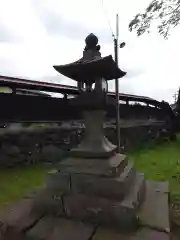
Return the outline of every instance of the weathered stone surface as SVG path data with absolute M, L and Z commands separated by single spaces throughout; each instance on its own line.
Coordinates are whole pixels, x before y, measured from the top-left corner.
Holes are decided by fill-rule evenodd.
M 68 217 L 77 219 L 90 222 L 92 223 L 106 225 L 121 228 L 119 227 L 128 228 L 132 228 L 137 226 L 138 222 L 138 218 L 137 218 L 135 209 L 128 208 L 123 206 L 121 206 L 121 203 L 103 198 L 94 197 L 77 194 L 76 195 L 72 195 L 66 196 L 64 198 L 65 212 Z
M 44 188 L 37 193 L 33 199 L 33 205 L 32 212 L 34 213 L 38 213 L 39 215 L 43 215 L 43 216 L 47 214 L 57 216 L 62 215 L 64 214 L 64 210 L 62 200 L 62 192 L 58 191 L 54 191 L 50 189 Z
M 73 148 L 71 151 L 71 156 L 75 157 L 92 158 L 96 158 L 94 157 L 101 158 L 108 158 L 112 156 L 116 151 L 117 147 L 116 146 L 109 143 L 107 141 L 104 136 L 104 138 L 102 138 L 102 142 L 101 144 L 102 146 L 98 148 L 96 147 L 97 148 L 93 147 L 96 145 L 90 146 L 88 148 L 88 143 L 84 143 L 78 146 L 78 148 Z
M 83 138 L 81 143 L 75 148 L 71 149 L 71 155 L 75 157 L 90 158 L 96 158 L 94 157 L 101 158 L 108 158 L 112 156 L 115 152 L 117 148 L 117 146 L 108 141 L 108 140 L 104 135 L 103 123 L 105 114 L 105 111 L 101 109 L 102 110 L 92 109 L 89 111 L 84 109 L 83 111 L 85 126 L 85 137 Z M 100 99 L 97 100 L 96 98 L 97 96 L 101 96 L 100 92 L 98 95 L 96 92 L 89 92 L 90 96 L 92 97 L 92 94 L 93 95 L 97 101 L 96 104 L 96 107 L 99 103 Z M 79 95 L 76 99 L 80 99 L 82 95 L 87 96 L 87 92 Z M 88 97 L 85 97 L 85 102 L 87 98 Z M 92 103 L 92 98 L 91 99 L 90 103 L 91 101 Z M 89 98 L 88 101 L 89 103 Z M 87 104 L 86 107 L 87 109 Z
M 69 158 L 59 163 L 59 169 L 63 172 L 87 174 L 91 174 L 99 176 L 114 177 L 119 176 L 119 174 L 123 171 L 125 166 L 126 166 L 128 161 L 126 155 L 119 154 L 115 154 L 115 155 L 111 157 L 108 159 L 93 159 L 73 158 Z
M 169 183 L 167 182 L 153 181 L 149 181 L 148 180 L 147 185 L 150 185 L 152 189 L 153 189 L 157 192 L 165 193 L 169 194 L 170 190 L 169 187 Z
M 146 193 L 145 200 L 139 213 L 140 218 L 141 220 L 141 224 L 147 226 L 163 231 L 170 232 L 169 211 L 168 190 L 168 183 L 165 182 L 164 184 L 161 182 L 146 181 Z
M 52 162 L 52 158 L 54 163 L 55 162 L 56 162 L 61 160 L 62 158 L 63 153 L 61 149 L 53 145 L 46 145 L 48 146 L 44 146 L 42 149 L 41 155 L 40 156 L 42 161 L 48 162 Z
M 26 233 L 26 238 L 28 239 L 39 240 L 43 240 L 48 238 L 48 237 L 51 233 L 55 225 L 56 220 L 57 219 L 51 216 L 46 216 L 39 220 L 39 222 L 32 228 L 28 231 Z
M 42 216 L 42 215 L 36 212 L 33 213 L 32 210 L 33 206 L 33 202 L 32 199 L 23 199 L 23 200 L 9 207 L 0 217 L 0 222 L 1 222 L 6 226 L 13 227 L 18 232 L 20 232 L 26 229 L 27 229 L 37 222 Z
M 2 224 L 2 226 L 0 222 L 0 238 L 2 240 L 25 240 L 25 236 L 24 232 L 19 232 L 15 227 L 9 226 L 8 226 L 4 224 Z
M 68 220 L 64 220 L 60 219 L 57 221 L 53 231 L 47 239 L 48 240 L 76 240 L 74 239 L 81 240 L 89 240 L 94 230 L 93 226 L 86 225 L 80 222 L 76 222 Z
M 18 146 L 13 145 L 11 146 L 6 146 L 5 143 L 2 147 L 2 151 L 5 151 L 3 152 L 7 151 L 7 155 L 14 157 L 16 157 L 20 154 L 20 150 Z
M 95 234 L 92 240 L 170 240 L 170 236 L 167 234 L 163 232 L 159 232 L 151 229 L 145 228 L 140 229 L 136 232 L 125 234 L 120 233 L 110 230 L 99 228 Z
M 127 193 L 127 194 L 121 203 L 121 206 L 123 206 L 129 209 L 131 209 L 137 211 L 138 208 L 142 203 L 144 201 L 145 195 L 146 190 L 145 185 L 144 175 L 139 173 L 136 173 L 136 176 L 133 183 L 132 183 L 131 187 Z
M 54 171 L 50 172 L 49 171 L 46 182 L 46 187 L 51 191 L 56 192 L 69 193 L 70 191 L 70 186 L 71 182 L 70 177 L 71 177 L 69 173 L 66 173 L 59 171 L 52 172 Z
M 94 176 L 90 174 L 72 174 L 71 178 L 72 186 L 72 192 L 75 193 L 79 193 L 92 195 L 102 197 L 113 199 L 122 200 L 124 196 L 127 192 L 134 180 L 136 173 L 136 172 L 132 163 L 130 163 L 125 167 L 124 172 L 118 177 L 114 178 L 104 177 Z

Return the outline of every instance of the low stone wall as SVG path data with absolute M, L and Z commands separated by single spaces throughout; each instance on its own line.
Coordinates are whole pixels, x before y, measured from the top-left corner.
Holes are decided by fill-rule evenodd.
M 72 127 L 48 127 L 46 128 L 3 129 L 0 132 L 0 166 L 12 166 L 26 164 L 35 164 L 38 162 L 55 162 L 65 157 L 70 149 L 78 144 L 81 140 L 83 136 L 84 132 L 84 128 Z M 150 139 L 155 139 L 159 138 L 168 137 L 168 131 L 166 135 L 163 132 L 164 127 L 162 123 L 152 124 L 130 125 L 121 128 L 121 140 L 122 152 L 130 150 L 136 147 L 141 143 Z M 116 130 L 114 126 L 109 126 L 105 128 L 105 134 L 112 143 L 116 144 Z

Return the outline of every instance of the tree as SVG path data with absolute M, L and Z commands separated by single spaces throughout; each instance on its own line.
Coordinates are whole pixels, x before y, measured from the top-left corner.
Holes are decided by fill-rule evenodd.
M 151 25 L 156 21 L 158 22 L 158 26 L 157 27 L 159 34 L 163 36 L 166 40 L 167 39 L 172 29 L 173 28 L 180 24 L 180 0 L 153 0 L 146 9 L 144 13 L 140 13 L 136 15 L 129 25 L 129 29 L 130 31 L 135 30 L 137 31 L 137 35 L 140 36 L 147 31 L 149 34 Z

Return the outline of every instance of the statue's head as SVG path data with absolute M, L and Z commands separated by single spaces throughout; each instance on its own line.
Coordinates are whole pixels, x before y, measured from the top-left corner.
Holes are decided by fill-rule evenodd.
M 100 45 L 96 45 L 98 44 L 98 40 L 97 36 L 96 36 L 92 33 L 88 35 L 85 40 L 86 45 L 85 50 L 95 50 L 99 51 L 100 49 Z

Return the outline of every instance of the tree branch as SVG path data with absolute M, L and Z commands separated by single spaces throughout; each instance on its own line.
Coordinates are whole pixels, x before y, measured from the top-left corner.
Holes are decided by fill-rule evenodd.
M 159 3 L 158 0 L 153 0 L 146 9 L 144 13 L 138 14 L 134 17 L 134 18 L 129 24 L 129 30 L 131 31 L 135 29 L 136 29 L 137 33 L 138 37 L 139 36 L 146 32 L 150 28 L 152 21 L 160 19 L 162 20 L 158 28 L 159 33 L 164 36 L 166 40 L 168 36 L 172 25 L 172 27 L 176 27 L 180 22 L 180 0 L 175 0 L 174 3 L 170 0 L 167 4 L 167 0 L 163 0 Z M 165 18 L 169 17 L 168 18 L 168 19 Z

